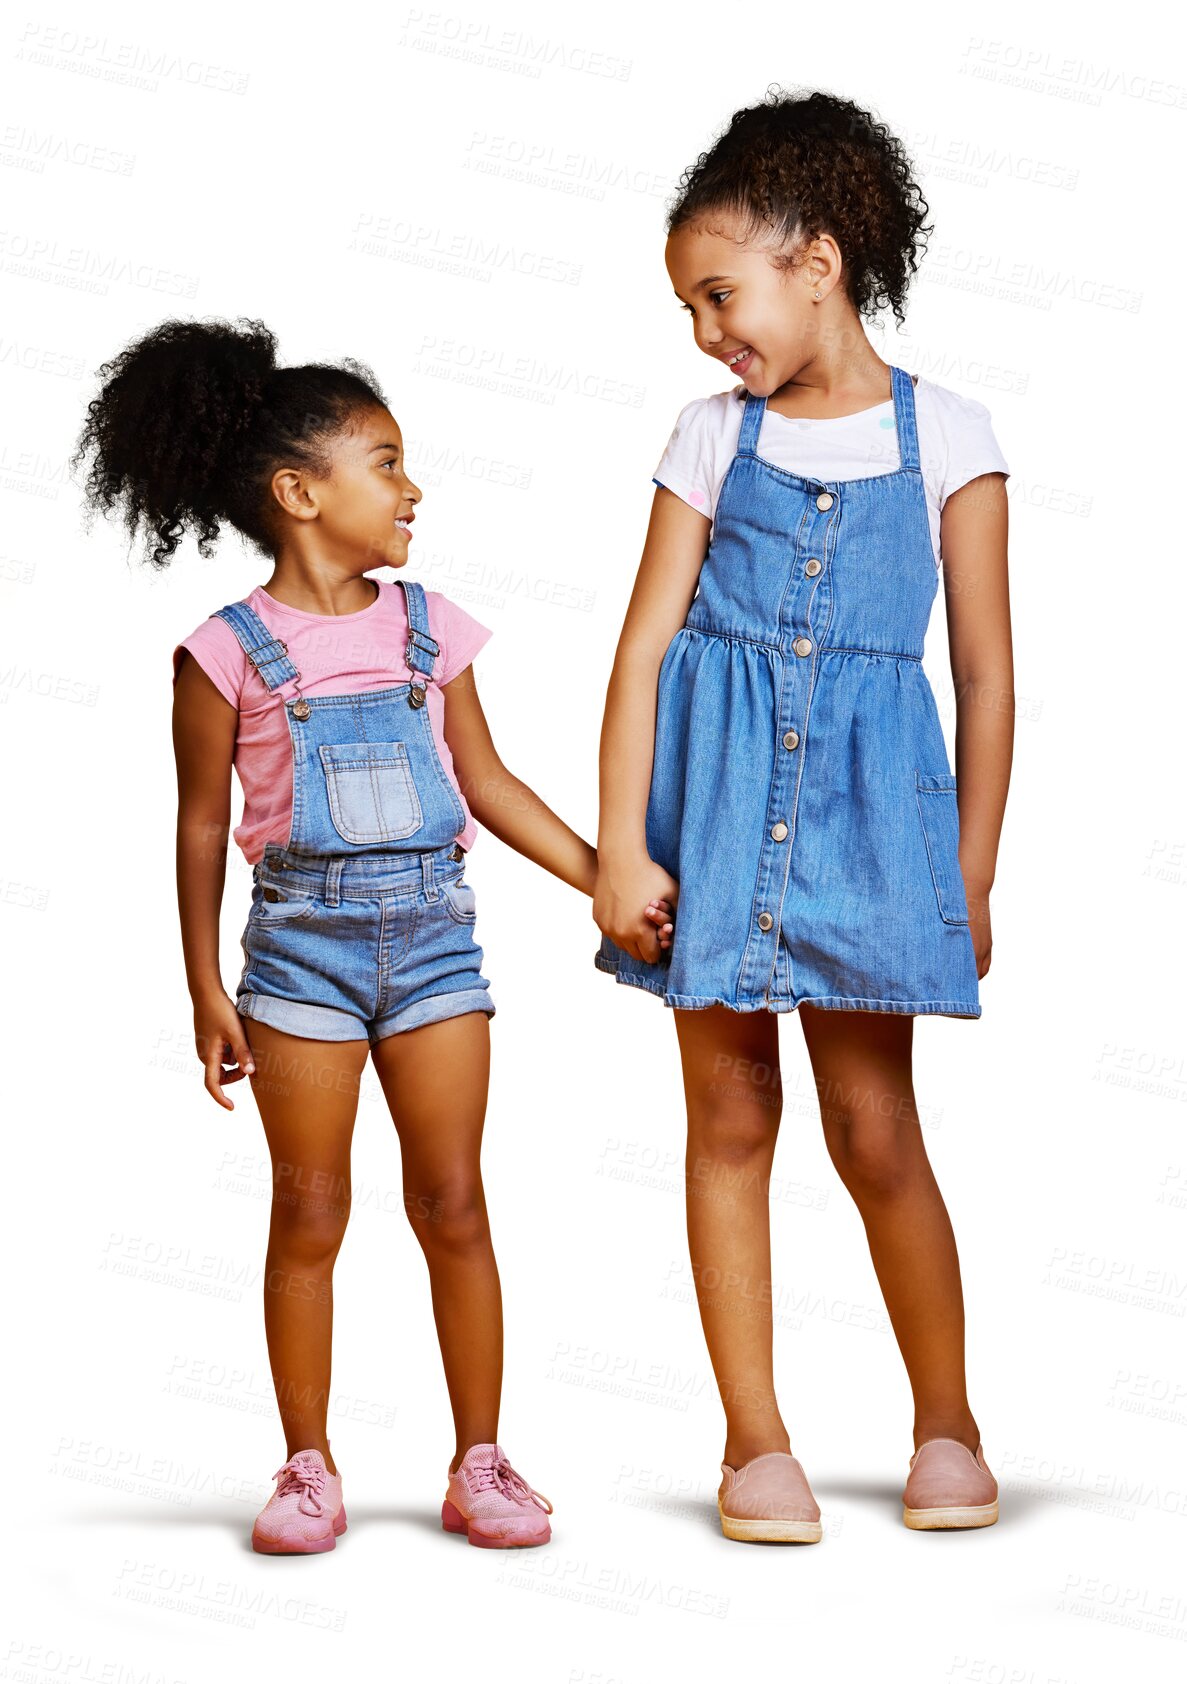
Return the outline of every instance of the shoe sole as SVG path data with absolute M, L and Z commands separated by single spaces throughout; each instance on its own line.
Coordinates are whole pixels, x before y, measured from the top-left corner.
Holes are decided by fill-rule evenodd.
M 822 1541 L 822 1525 L 820 1521 L 743 1518 L 726 1515 L 718 1504 L 722 1530 L 725 1537 L 734 1541 L 808 1543 Z
M 471 1545 L 483 1548 L 496 1548 L 532 1547 L 549 1542 L 551 1538 L 551 1529 L 546 1521 L 541 1533 L 528 1535 L 522 1534 L 496 1536 L 484 1533 L 472 1526 L 447 1498 L 442 1505 L 442 1526 L 447 1532 L 465 1535 Z
M 332 1532 L 322 1539 L 288 1544 L 259 1539 L 253 1528 L 251 1543 L 254 1552 L 274 1555 L 323 1553 L 336 1548 L 336 1539 L 348 1528 L 344 1506 L 334 1519 Z
M 903 1507 L 903 1520 L 908 1529 L 935 1530 L 976 1528 L 993 1524 L 998 1520 L 998 1503 L 996 1499 L 988 1505 L 917 1508 Z

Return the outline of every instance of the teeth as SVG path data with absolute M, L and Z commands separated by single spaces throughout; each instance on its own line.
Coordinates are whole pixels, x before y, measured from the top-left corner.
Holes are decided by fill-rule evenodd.
M 729 359 L 727 366 L 732 367 L 750 353 L 751 348 L 747 347 L 742 350 Z
M 394 523 L 398 527 L 405 530 L 410 530 L 409 522 L 405 519 L 401 518 L 397 518 Z

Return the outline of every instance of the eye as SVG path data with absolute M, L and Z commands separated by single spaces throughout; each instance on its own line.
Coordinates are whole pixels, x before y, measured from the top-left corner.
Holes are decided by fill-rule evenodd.
M 380 466 L 383 467 L 395 466 L 398 462 L 398 458 L 390 458 L 381 462 Z
M 719 306 L 720 302 L 729 297 L 732 289 L 722 289 L 708 294 L 710 301 Z M 693 307 L 681 301 L 680 305 L 680 309 L 690 314 L 695 314 Z

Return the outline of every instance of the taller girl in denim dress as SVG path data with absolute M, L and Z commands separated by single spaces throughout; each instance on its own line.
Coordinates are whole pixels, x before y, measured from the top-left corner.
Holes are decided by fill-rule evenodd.
M 766 396 L 748 394 L 735 454 L 722 487 L 696 597 L 659 670 L 654 765 L 646 817 L 647 852 L 682 884 L 674 940 L 660 964 L 636 960 L 604 939 L 596 964 L 678 1007 L 790 1011 L 802 1006 L 975 1017 L 980 1014 L 977 971 L 958 856 L 957 792 L 931 687 L 921 665 L 924 637 L 937 588 L 910 375 L 890 368 L 900 468 L 851 481 L 805 478 L 762 458 L 757 449 Z
M 962 1298 L 954 1238 L 922 1141 L 912 1082 L 912 1029 L 916 1014 L 976 1019 L 990 948 L 988 900 L 1009 773 L 1012 686 L 1006 580 L 1004 465 L 994 444 L 961 458 L 962 400 L 878 357 L 860 321 L 888 302 L 898 318 L 923 239 L 925 207 L 900 144 L 867 111 L 831 95 L 774 93 L 742 112 L 686 173 L 668 220 L 667 270 L 701 349 L 744 387 L 685 407 L 668 450 L 681 464 L 662 478 L 609 689 L 604 730 L 596 967 L 672 1007 L 681 1052 L 690 1167 L 688 1222 L 693 1282 L 727 1421 L 718 1503 L 724 1535 L 742 1541 L 818 1542 L 822 1517 L 774 1396 L 768 1185 L 783 1104 L 778 1017 L 796 1012 L 805 1034 L 829 1154 L 857 1206 L 915 1396 L 914 1444 L 902 1515 L 912 1529 L 982 1526 L 997 1518 L 997 1491 L 964 1390 Z M 955 773 L 922 659 L 942 547 L 957 709 Z M 649 896 L 653 909 L 676 907 L 658 932 L 635 938 L 629 909 Z

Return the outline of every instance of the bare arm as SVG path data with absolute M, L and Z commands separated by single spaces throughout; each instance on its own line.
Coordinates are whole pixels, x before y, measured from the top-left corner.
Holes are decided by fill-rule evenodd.
M 593 916 L 604 934 L 634 957 L 653 964 L 660 950 L 654 931 L 637 915 L 637 907 L 656 895 L 675 901 L 679 884 L 649 857 L 646 846 L 645 823 L 653 766 L 659 668 L 674 634 L 685 622 L 708 546 L 711 521 L 661 485 L 656 490 L 643 551 L 615 655 L 605 706 L 600 752 L 599 877 Z
M 445 705 L 444 730 L 459 785 L 474 817 L 503 842 L 565 882 L 592 897 L 596 880 L 597 856 L 594 847 L 570 828 L 532 789 L 504 766 L 494 745 L 478 695 L 473 666 L 467 667 L 442 688 Z
M 989 970 L 992 942 L 989 907 L 1012 764 L 1015 699 L 1007 564 L 1008 510 L 1004 474 L 994 473 L 978 476 L 947 498 L 940 518 L 951 666 L 956 696 L 956 773 L 959 793 L 960 865 L 965 885 L 979 976 Z
M 192 999 L 198 1052 L 206 1068 L 206 1087 L 227 1110 L 235 1107 L 221 1092 L 222 1085 L 242 1078 L 252 1060 L 240 1017 L 223 989 L 219 965 L 219 925 L 230 823 L 230 780 L 239 715 L 214 686 L 197 661 L 185 655 L 174 690 L 173 735 L 178 791 L 176 858 L 178 903 L 187 982 Z M 222 1063 L 237 1063 L 238 1071 L 221 1072 Z

